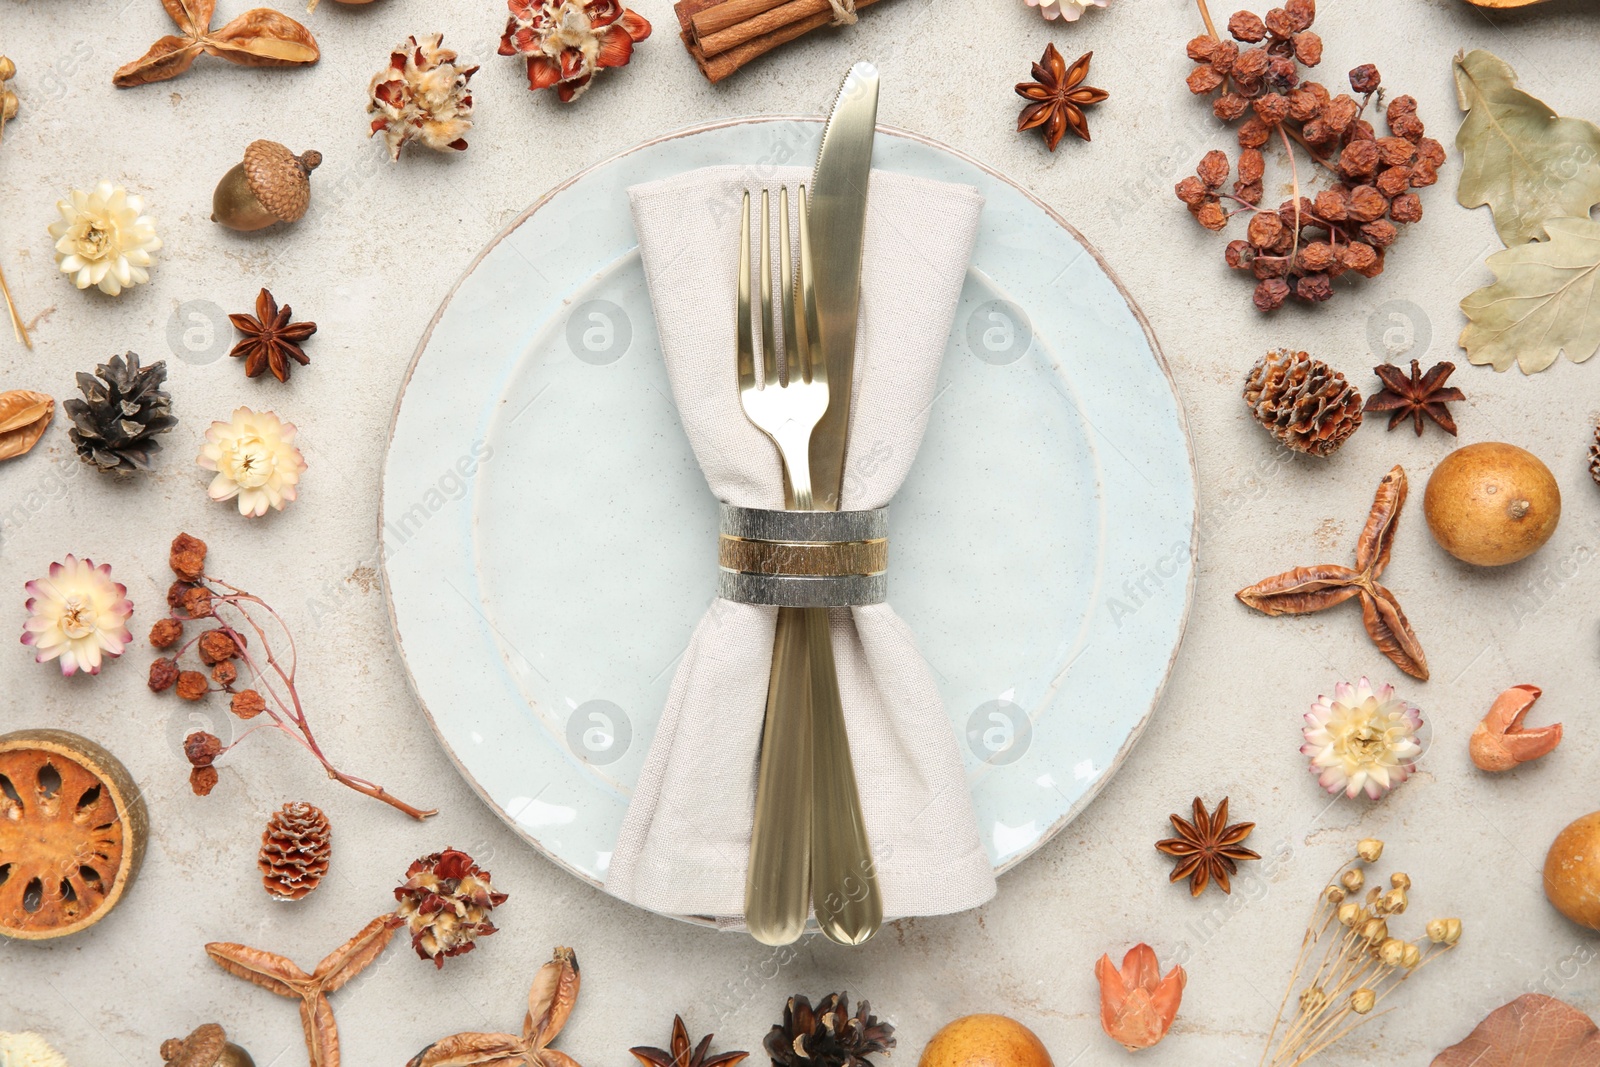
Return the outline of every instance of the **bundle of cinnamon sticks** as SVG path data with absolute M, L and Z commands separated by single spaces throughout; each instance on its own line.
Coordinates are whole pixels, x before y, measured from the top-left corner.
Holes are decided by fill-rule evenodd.
M 838 21 L 838 12 L 833 0 L 677 0 L 675 7 L 685 45 L 709 81 L 716 84 L 760 56 L 819 27 Z M 850 7 L 858 10 L 878 0 L 856 0 Z

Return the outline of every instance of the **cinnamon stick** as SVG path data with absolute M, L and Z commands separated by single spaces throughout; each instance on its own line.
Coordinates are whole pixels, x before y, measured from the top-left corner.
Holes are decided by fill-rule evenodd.
M 702 39 L 788 2 L 788 0 L 722 0 L 692 17 L 693 31 L 698 39 Z
M 696 41 L 702 52 L 708 57 L 716 55 L 794 22 L 815 16 L 820 12 L 829 12 L 830 22 L 832 9 L 827 0 L 787 0 L 733 24 L 718 32 L 708 33 L 701 27 L 706 16 L 719 14 L 723 9 L 736 7 L 747 8 L 755 3 L 765 3 L 767 0 L 729 0 L 695 18 Z
M 680 22 L 681 36 L 687 49 L 708 80 L 714 84 L 723 80 L 766 53 L 834 20 L 829 0 L 776 0 L 782 6 L 768 11 L 802 7 L 813 14 L 803 14 L 766 32 L 758 34 L 715 54 L 706 54 L 694 34 L 694 21 L 696 16 L 711 9 L 735 3 L 741 0 L 678 0 L 675 10 Z M 856 0 L 856 10 L 872 5 L 878 0 Z

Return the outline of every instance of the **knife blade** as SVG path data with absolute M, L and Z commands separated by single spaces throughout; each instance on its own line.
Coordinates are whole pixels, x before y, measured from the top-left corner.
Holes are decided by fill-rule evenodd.
M 820 510 L 838 510 L 842 493 L 853 385 L 863 240 L 879 91 L 879 74 L 873 65 L 861 61 L 847 74 L 824 130 L 810 190 L 809 231 L 812 260 L 812 297 L 806 307 L 808 333 L 826 361 L 831 393 L 825 414 L 813 431 L 810 444 L 814 506 Z M 882 923 L 882 896 L 865 826 L 840 697 L 826 608 L 807 608 L 805 612 L 812 709 L 814 787 L 811 878 L 813 908 L 820 928 L 831 941 L 859 945 L 876 934 Z

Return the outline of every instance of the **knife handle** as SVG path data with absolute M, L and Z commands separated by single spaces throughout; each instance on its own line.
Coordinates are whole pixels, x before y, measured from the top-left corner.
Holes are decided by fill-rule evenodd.
M 881 888 L 868 840 L 838 686 L 827 608 L 803 608 L 810 665 L 810 681 L 815 770 L 811 872 L 813 905 L 820 929 L 830 940 L 855 946 L 869 940 L 881 927 L 883 915 Z
M 779 607 L 763 732 L 745 898 L 745 919 L 749 933 L 764 945 L 779 946 L 793 943 L 804 934 L 810 907 L 811 889 L 810 874 L 812 838 L 813 729 L 804 609 Z

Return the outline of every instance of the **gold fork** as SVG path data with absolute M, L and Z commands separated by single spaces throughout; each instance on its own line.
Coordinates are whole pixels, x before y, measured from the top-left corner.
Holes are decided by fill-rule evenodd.
M 812 717 L 814 700 L 832 701 L 825 709 L 837 713 L 839 698 L 826 609 L 779 608 L 764 728 L 746 890 L 746 923 L 753 937 L 768 945 L 789 945 L 804 933 L 810 906 L 814 751 Z M 809 459 L 810 434 L 828 407 L 827 366 L 811 343 L 804 309 L 813 305 L 806 193 L 799 189 L 799 264 L 792 271 L 788 190 L 779 189 L 779 301 L 774 309 L 768 191 L 762 190 L 760 228 L 761 377 L 755 373 L 754 320 L 751 297 L 750 193 L 743 198 L 738 286 L 738 371 L 741 402 L 745 415 L 775 443 L 784 467 L 786 508 L 812 511 L 814 504 Z M 779 380 L 775 339 L 781 314 L 786 376 Z

